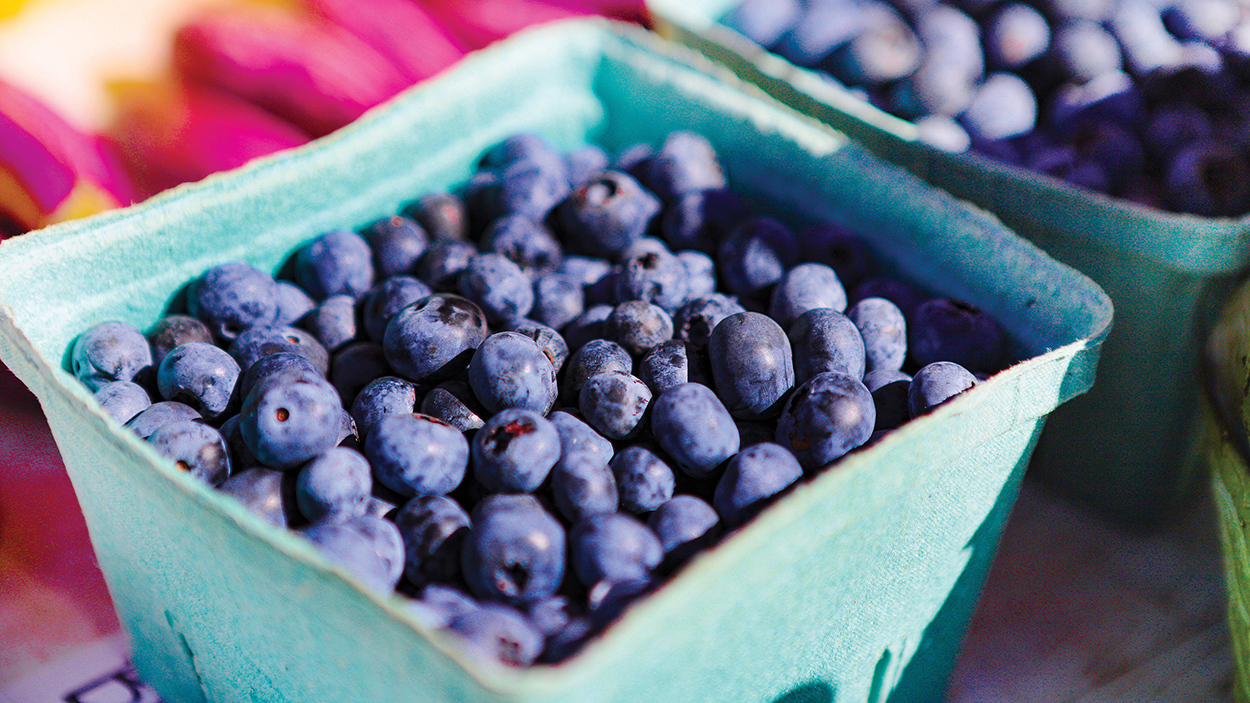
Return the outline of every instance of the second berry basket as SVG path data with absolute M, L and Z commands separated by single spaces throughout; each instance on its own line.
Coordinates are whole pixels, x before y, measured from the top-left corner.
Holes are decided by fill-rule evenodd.
M 1160 525 L 1200 489 L 1198 348 L 1221 300 L 1228 294 L 1234 274 L 1250 262 L 1250 217 L 1214 218 L 1168 213 L 1080 188 L 972 153 L 950 154 L 921 143 L 916 125 L 880 110 L 824 76 L 768 52 L 718 21 L 740 3 L 730 0 L 650 0 L 658 32 L 700 50 L 785 103 L 840 130 L 882 158 L 905 167 L 927 181 L 992 212 L 1017 233 L 1098 282 L 1116 303 L 1116 324 L 1102 352 L 1099 384 L 1088 394 L 1053 415 L 1049 431 L 1037 448 L 1031 473 L 1060 492 L 1122 522 L 1144 528 Z
M 0 245 L 0 357 L 40 398 L 77 492 L 101 566 L 142 675 L 169 701 L 611 701 L 940 700 L 1032 450 L 1052 409 L 1089 389 L 1113 310 L 1099 286 L 1013 234 L 996 219 L 866 154 L 841 135 L 760 95 L 696 55 L 634 28 L 593 21 L 561 24 L 516 35 L 326 139 L 122 210 L 42 230 Z M 427 192 L 466 183 L 483 152 L 517 131 L 536 131 L 564 150 L 593 141 L 614 152 L 637 142 L 657 143 L 675 129 L 699 131 L 714 144 L 736 190 L 794 225 L 833 220 L 863 235 L 881 263 L 928 291 L 967 300 L 1000 319 L 1016 362 L 956 399 L 807 481 L 633 606 L 599 638 L 563 664 L 508 671 L 485 667 L 466 657 L 452 637 L 424 626 L 403 610 L 398 596 L 378 597 L 295 534 L 269 526 L 237 502 L 185 474 L 109 417 L 68 370 L 67 351 L 78 333 L 99 322 L 122 319 L 146 331 L 167 309 L 185 283 L 216 264 L 240 259 L 275 273 L 293 248 L 332 228 L 360 228 Z

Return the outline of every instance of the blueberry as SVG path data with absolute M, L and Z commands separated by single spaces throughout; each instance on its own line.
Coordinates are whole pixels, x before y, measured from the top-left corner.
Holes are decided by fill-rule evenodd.
M 483 250 L 497 253 L 504 256 L 513 262 L 532 280 L 557 269 L 563 256 L 562 246 L 547 228 L 529 216 L 515 214 L 497 218 L 485 229 L 482 242 Z
M 356 299 L 349 295 L 341 294 L 328 297 L 322 301 L 300 321 L 300 326 L 307 330 L 330 352 L 336 351 L 346 344 L 358 338 L 356 307 Z
M 638 361 L 637 375 L 642 379 L 656 396 L 674 386 L 693 381 L 710 385 L 705 369 L 701 368 L 705 362 L 702 357 L 691 351 L 687 343 L 680 340 L 667 340 L 655 346 Z
M 515 493 L 532 492 L 542 484 L 560 456 L 561 442 L 555 426 L 539 413 L 521 408 L 508 408 L 491 417 L 474 436 L 471 446 L 474 475 L 479 484 L 490 493 Z
M 553 596 L 563 580 L 566 560 L 566 533 L 557 520 L 544 510 L 532 495 L 493 495 L 482 500 L 472 513 L 472 527 L 462 550 L 462 568 L 465 579 L 473 594 L 482 600 L 493 600 L 516 604 L 528 603 Z
M 229 346 L 228 352 L 238 363 L 241 369 L 246 370 L 264 356 L 281 352 L 292 352 L 306 357 L 321 376 L 325 376 L 329 369 L 329 353 L 312 334 L 302 329 L 288 326 L 274 326 L 262 325 L 251 327 L 240 334 Z
M 460 275 L 468 265 L 471 259 L 477 255 L 477 249 L 469 242 L 453 239 L 435 239 L 425 253 L 417 262 L 416 275 L 437 291 L 455 291 Z
M 738 225 L 755 215 L 752 206 L 738 194 L 728 189 L 714 189 L 687 193 L 666 206 L 659 220 L 659 233 L 674 251 L 690 249 L 711 253 L 716 251 L 717 243 Z
M 1078 83 L 1087 82 L 1105 73 L 1120 70 L 1122 62 L 1120 47 L 1116 39 L 1102 25 L 1086 20 L 1077 20 L 1064 23 L 1056 29 L 1051 50 L 1065 73 Z
M 883 2 L 869 0 L 861 4 L 862 28 L 856 35 L 835 49 L 821 61 L 820 65 L 836 78 L 846 83 L 856 85 L 879 85 L 904 78 L 914 72 L 922 60 L 923 50 L 918 38 L 898 11 Z
M 997 72 L 989 75 L 977 91 L 972 101 L 959 117 L 961 123 L 973 138 L 989 140 L 1003 139 L 1027 133 L 1033 129 L 1037 118 L 1037 100 L 1032 90 L 1024 80 L 1012 73 Z
M 1050 98 L 1047 109 L 1049 121 L 1053 129 L 1062 133 L 1069 131 L 1076 125 L 1086 122 L 1107 120 L 1133 126 L 1144 120 L 1145 110 L 1143 96 L 1129 75 L 1121 71 L 1109 71 L 1081 84 L 1065 84 L 1055 89 Z
M 619 493 L 616 479 L 606 459 L 589 452 L 577 452 L 564 455 L 551 472 L 551 491 L 554 504 L 561 515 L 570 523 L 575 523 L 585 516 L 590 514 L 615 512 L 619 505 Z
M 495 325 L 508 324 L 529 314 L 534 302 L 534 295 L 531 280 L 514 262 L 501 254 L 489 252 L 473 258 L 459 277 L 458 288 L 461 295 L 477 304 L 485 314 L 488 322 Z
M 157 372 L 157 384 L 162 397 L 166 400 L 179 401 L 197 409 L 206 420 L 213 422 L 224 418 L 227 412 L 233 410 L 232 402 L 235 397 L 235 387 L 240 375 L 240 366 L 227 352 L 212 344 L 201 342 L 188 342 L 173 349 L 166 355 Z
M 275 317 L 275 323 L 281 325 L 295 325 L 307 314 L 316 308 L 317 303 L 300 288 L 293 283 L 283 280 L 276 280 L 277 305 L 278 311 Z
M 610 167 L 611 160 L 605 149 L 593 144 L 588 144 L 568 152 L 564 156 L 564 163 L 569 182 L 575 188 L 582 186 L 591 180 L 594 176 Z
M 421 589 L 418 602 L 422 604 L 428 608 L 427 613 L 434 614 L 442 624 L 435 627 L 444 627 L 456 618 L 477 608 L 479 605 L 474 598 L 460 589 L 447 584 L 431 583 Z
M 413 381 L 436 380 L 450 376 L 465 368 L 475 349 L 486 339 L 488 332 L 486 317 L 476 304 L 460 296 L 443 293 L 429 296 L 401 310 L 391 319 L 383 336 L 383 348 L 387 361 L 397 373 Z
M 802 230 L 799 236 L 803 258 L 819 264 L 824 264 L 833 269 L 842 288 L 848 291 L 853 287 L 858 285 L 869 276 L 873 267 L 872 255 L 864 241 L 860 236 L 851 231 L 829 223 L 820 223 Z
M 654 304 L 671 314 L 687 299 L 688 287 L 687 283 L 688 271 L 679 258 L 661 246 L 653 250 L 631 256 L 623 261 L 620 273 L 615 279 L 616 301 L 640 301 Z
M 594 339 L 587 342 L 570 355 L 564 374 L 563 393 L 566 402 L 576 403 L 582 388 L 588 378 L 606 371 L 615 370 L 629 373 L 632 369 L 632 359 L 628 351 L 618 343 L 605 339 Z
M 372 252 L 374 275 L 380 279 L 386 279 L 396 275 L 406 275 L 414 271 L 417 262 L 429 246 L 429 234 L 412 218 L 401 215 L 397 215 L 377 220 L 368 226 L 364 233 L 364 237 Z
M 779 414 L 785 395 L 795 384 L 795 373 L 790 342 L 782 328 L 766 315 L 749 311 L 729 316 L 720 322 L 713 331 L 709 343 L 709 361 L 717 394 L 732 416 L 743 419 L 761 419 Z
M 332 230 L 321 235 L 296 251 L 294 259 L 295 280 L 314 300 L 323 300 L 331 295 L 346 294 L 359 299 L 374 283 L 373 254 L 364 238 L 357 233 L 345 230 Z
M 561 630 L 573 618 L 574 608 L 568 597 L 558 594 L 526 605 L 525 610 L 529 620 L 545 637 L 549 636 Z
M 910 415 L 914 418 L 926 414 L 976 384 L 976 379 L 971 372 L 956 363 L 948 361 L 937 361 L 922 367 L 914 376 L 909 387 L 908 398 Z
M 746 298 L 762 295 L 770 287 L 780 281 L 788 269 L 797 263 L 798 242 L 790 228 L 772 217 L 761 216 L 747 220 L 734 229 L 719 245 L 717 259 L 723 285 L 731 293 Z
M 723 523 L 727 528 L 738 527 L 760 511 L 768 501 L 797 481 L 802 475 L 802 468 L 794 456 L 782 445 L 771 443 L 760 443 L 744 449 L 731 459 L 716 486 L 713 504 Z
M 219 485 L 227 479 L 231 470 L 230 455 L 224 439 L 218 430 L 195 420 L 178 420 L 161 425 L 146 440 L 161 454 L 173 460 L 177 468 L 214 487 Z
M 1121 0 L 1109 20 L 1109 27 L 1119 43 L 1129 70 L 1136 75 L 1143 75 L 1159 69 L 1165 70 L 1179 64 L 1181 51 L 1179 43 L 1167 30 L 1159 11 L 1146 0 Z
M 1004 355 L 1006 342 L 1001 329 L 995 320 L 976 306 L 954 299 L 937 298 L 926 302 L 917 308 L 909 330 L 909 351 L 919 366 L 938 361 L 953 361 L 973 372 L 992 373 L 999 370 Z
M 714 147 L 707 138 L 700 134 L 684 130 L 676 130 L 668 134 L 659 150 L 649 163 L 647 183 L 662 200 L 669 201 L 688 193 L 727 187 L 727 180 Z
M 631 438 L 641 432 L 643 418 L 652 398 L 651 390 L 638 378 L 622 371 L 606 371 L 587 379 L 579 395 L 579 406 L 588 424 L 605 437 L 618 440 Z
M 779 420 L 776 433 L 777 443 L 791 450 L 803 468 L 810 471 L 826 465 L 867 441 L 876 424 L 876 412 L 872 395 L 858 377 L 835 371 L 818 373 L 799 386 L 788 400 Z
M 740 439 L 738 430 L 728 410 L 708 387 L 695 383 L 684 383 L 664 391 L 655 402 L 652 418 L 652 431 L 658 444 L 668 453 L 683 472 L 695 478 L 707 477 L 717 467 L 740 450 Z
M 872 395 L 876 413 L 874 431 L 879 431 L 895 429 L 905 423 L 910 417 L 908 397 L 912 377 L 902 371 L 881 369 L 867 372 L 862 382 Z
M 218 339 L 231 341 L 241 332 L 255 325 L 270 325 L 276 321 L 278 310 L 277 284 L 273 277 L 241 261 L 219 265 L 210 269 L 189 285 L 187 296 L 187 306 L 189 314 L 203 321 Z
M 422 197 L 415 203 L 405 209 L 405 214 L 415 220 L 432 239 L 439 240 L 464 240 L 467 235 L 467 220 L 464 203 L 457 195 L 445 192 L 431 192 Z
M 606 259 L 596 257 L 578 256 L 564 256 L 557 268 L 557 273 L 571 277 L 580 285 L 584 287 L 592 284 L 599 280 L 608 273 L 612 266 Z
M 585 294 L 583 284 L 572 275 L 561 273 L 551 273 L 534 280 L 534 304 L 530 314 L 534 319 L 558 330 L 570 323 L 585 311 Z
M 301 517 L 296 503 L 294 483 L 296 478 L 293 473 L 255 465 L 240 472 L 236 465 L 235 472 L 218 487 L 221 492 L 232 496 L 253 513 L 272 525 L 285 528 L 298 523 Z
M 605 323 L 604 334 L 616 342 L 633 356 L 641 356 L 657 345 L 672 338 L 674 327 L 672 319 L 660 306 L 634 299 L 617 305 Z
M 715 269 L 715 261 L 708 255 L 700 251 L 692 250 L 685 250 L 675 253 L 684 270 L 686 293 L 681 303 L 713 294 L 716 290 L 717 284 Z
M 151 399 L 147 391 L 140 385 L 130 381 L 112 381 L 102 385 L 94 392 L 94 398 L 106 413 L 119 423 L 124 424 L 151 405 Z
M 430 296 L 433 292 L 428 285 L 414 277 L 400 274 L 389 277 L 381 281 L 367 291 L 360 301 L 359 309 L 364 330 L 369 339 L 379 343 L 383 341 L 386 328 L 390 320 L 401 310 L 411 304 Z
M 406 556 L 404 573 L 408 580 L 418 588 L 432 582 L 453 583 L 459 580 L 461 573 L 461 552 L 471 524 L 470 517 L 459 504 L 445 496 L 427 495 L 415 497 L 405 503 L 395 516 L 395 522 L 403 538 Z
M 692 553 L 709 545 L 720 535 L 720 519 L 714 508 L 705 501 L 693 495 L 676 495 L 657 508 L 648 518 L 648 524 L 658 536 L 666 553 L 674 555 L 678 561 L 683 560 Z
M 652 219 L 660 212 L 660 201 L 648 192 L 630 175 L 616 171 L 605 171 L 596 178 L 581 187 L 557 206 L 553 214 L 564 245 L 571 251 L 588 255 L 610 257 L 620 252 L 644 235 Z
M 865 355 L 865 372 L 880 370 L 899 371 L 906 359 L 907 349 L 907 327 L 903 313 L 895 304 L 883 298 L 871 297 L 860 300 L 848 311 L 847 316 L 858 330 L 862 338 Z
M 1011 70 L 1020 68 L 1043 55 L 1051 44 L 1051 33 L 1049 24 L 1044 16 L 1034 8 L 1020 2 L 1011 2 L 998 8 L 985 24 L 983 33 L 984 47 L 987 61 L 993 66 Z
M 650 578 L 652 572 L 662 560 L 664 551 L 656 535 L 646 524 L 627 514 L 617 513 L 596 513 L 585 516 L 576 523 L 569 534 L 570 561 L 575 574 L 584 585 L 592 586 L 601 581 L 617 582 Z
M 151 349 L 153 366 L 159 366 L 165 355 L 175 347 L 190 341 L 210 343 L 214 342 L 212 334 L 206 325 L 197 318 L 186 315 L 169 315 L 157 321 L 149 333 L 148 338 Z
M 718 293 L 712 293 L 703 297 L 685 303 L 674 315 L 674 338 L 688 342 L 696 350 L 706 349 L 713 330 L 722 320 L 731 315 L 747 311 L 735 298 Z
M 561 331 L 570 349 L 574 352 L 590 341 L 604 337 L 606 321 L 614 309 L 614 305 L 602 304 L 597 304 L 588 308 L 578 317 L 564 327 Z
M 855 288 L 849 302 L 853 305 L 866 298 L 873 297 L 883 298 L 895 304 L 904 315 L 905 320 L 910 321 L 916 308 L 928 299 L 926 295 L 912 285 L 897 279 L 885 277 L 874 277 L 866 280 Z
M 563 163 L 563 156 L 542 136 L 533 132 L 519 132 L 508 137 L 488 150 L 481 159 L 481 166 L 485 168 L 500 169 L 516 163 L 525 162 L 537 163 L 549 168 L 559 169 Z
M 549 360 L 557 373 L 562 369 L 569 356 L 569 348 L 563 336 L 553 328 L 544 324 L 528 319 L 521 319 L 510 325 L 508 330 L 522 334 L 534 340 Z
M 355 450 L 339 447 L 333 447 L 304 464 L 299 470 L 295 484 L 296 499 L 300 514 L 310 522 L 339 521 L 364 515 L 372 484 L 371 468 L 365 457 Z
M 521 333 L 505 331 L 488 336 L 473 354 L 468 371 L 469 381 L 474 393 L 488 412 L 495 413 L 510 408 L 522 408 L 545 414 L 553 407 L 557 391 L 555 370 L 549 358 L 533 339 Z
M 588 454 L 606 467 L 615 452 L 612 443 L 579 418 L 566 411 L 558 410 L 551 413 L 547 418 L 555 427 L 560 437 L 561 449 L 560 463 L 577 454 Z
M 1244 149 L 1213 141 L 1195 141 L 1182 148 L 1173 156 L 1165 174 L 1164 189 L 1168 199 L 1177 210 L 1209 217 L 1231 216 L 1245 212 L 1250 203 L 1250 159 Z
M 373 380 L 393 373 L 386 359 L 382 346 L 375 342 L 359 341 L 348 344 L 335 353 L 332 359 L 328 379 L 335 388 L 346 407 L 351 407 L 358 393 Z
M 456 488 L 464 478 L 469 460 L 469 445 L 463 434 L 453 427 L 433 417 L 414 413 L 402 414 L 385 414 L 378 419 L 365 438 L 364 453 L 372 466 L 375 479 L 384 486 L 404 496 L 425 495 L 444 495 Z
M 340 441 L 342 407 L 338 393 L 324 378 L 300 369 L 288 369 L 271 375 L 254 387 L 244 400 L 240 415 L 240 431 L 248 447 L 263 464 L 272 468 L 290 469 L 328 450 Z
M 298 533 L 310 540 L 329 561 L 347 571 L 372 590 L 383 594 L 392 592 L 402 575 L 404 564 L 404 550 L 402 538 L 397 527 L 392 523 L 383 519 L 367 515 L 340 522 L 328 522 L 316 523 L 299 529 Z
M 794 20 L 772 48 L 780 55 L 796 65 L 812 68 L 836 48 L 856 36 L 863 27 L 859 4 L 853 0 L 829 0 L 817 3 L 806 3 L 801 17 Z
M 654 449 L 642 444 L 633 444 L 623 449 L 614 456 L 610 464 L 618 489 L 620 510 L 635 515 L 651 512 L 672 497 L 676 481 L 673 471 L 665 461 L 659 457 Z
M 132 381 L 142 372 L 152 366 L 152 351 L 147 339 L 136 327 L 124 322 L 106 322 L 95 325 L 76 339 L 71 352 L 71 362 L 74 375 L 93 392 L 105 384 L 115 381 Z
M 917 130 L 917 141 L 942 151 L 952 153 L 963 153 L 971 147 L 971 137 L 963 127 L 952 117 L 945 115 L 927 115 L 914 120 Z
M 1161 16 L 1170 32 L 1181 39 L 1198 40 L 1219 44 L 1241 21 L 1241 10 L 1238 3 L 1225 0 L 1180 0 L 1163 8 Z
M 421 403 L 420 412 L 437 418 L 463 432 L 477 429 L 483 426 L 484 422 L 482 415 L 486 414 L 467 384 L 460 381 L 447 381 L 431 390 L 426 394 Z
M 159 401 L 153 403 L 126 422 L 125 426 L 142 439 L 146 440 L 158 429 L 163 425 L 184 420 L 201 420 L 201 414 L 193 408 L 183 403 L 175 401 Z
M 467 652 L 477 660 L 506 666 L 523 667 L 531 665 L 542 652 L 545 641 L 543 635 L 524 614 L 509 606 L 497 603 L 484 603 L 449 622 L 448 629 L 462 637 Z
M 803 263 L 789 270 L 773 290 L 769 312 L 770 316 L 788 330 L 801 315 L 813 309 L 830 309 L 840 313 L 846 310 L 847 298 L 841 282 L 832 268 L 823 264 L 813 263 Z

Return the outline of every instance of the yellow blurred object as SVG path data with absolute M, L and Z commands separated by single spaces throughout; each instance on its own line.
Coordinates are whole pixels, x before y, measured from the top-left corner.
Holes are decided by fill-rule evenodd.
M 22 9 L 23 5 L 28 4 L 28 0 L 0 0 L 0 20 L 6 19 L 15 15 Z

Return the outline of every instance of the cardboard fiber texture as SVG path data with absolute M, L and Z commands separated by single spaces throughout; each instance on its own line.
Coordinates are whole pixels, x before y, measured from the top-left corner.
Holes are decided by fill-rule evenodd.
M 630 27 L 585 20 L 517 34 L 324 140 L 173 191 L 138 206 L 7 240 L 0 248 L 0 357 L 40 397 L 70 472 L 100 561 L 144 677 L 170 701 L 750 701 L 939 700 L 1032 448 L 1048 412 L 1089 388 L 1113 310 L 1098 285 L 1015 236 L 992 217 L 866 154 L 843 136 L 772 101 L 687 50 Z M 677 128 L 700 131 L 716 145 L 734 187 L 795 225 L 832 218 L 864 234 L 883 263 L 929 291 L 960 297 L 988 310 L 1003 324 L 1019 363 L 802 485 L 638 604 L 581 654 L 560 666 L 498 672 L 465 659 L 448 635 L 424 628 L 403 611 L 401 599 L 371 595 L 294 534 L 268 526 L 237 503 L 184 475 L 104 414 L 67 370 L 66 353 L 75 336 L 95 323 L 118 319 L 149 329 L 191 279 L 209 267 L 239 258 L 276 273 L 294 247 L 333 227 L 362 227 L 427 192 L 464 184 L 485 149 L 518 130 L 537 131 L 564 150 L 592 140 L 613 151 L 642 140 L 654 144 Z
M 1116 303 L 1116 324 L 1101 354 L 1100 382 L 1090 393 L 1056 412 L 1032 462 L 1031 472 L 1061 492 L 1123 522 L 1145 528 L 1161 523 L 1202 484 L 1197 445 L 1199 413 L 1197 352 L 1205 331 L 1230 289 L 1233 275 L 1250 261 L 1250 218 L 1222 219 L 1172 214 L 1128 203 L 973 154 L 949 154 L 917 142 L 916 127 L 857 98 L 830 79 L 773 55 L 717 21 L 738 5 L 737 0 L 649 0 L 660 33 L 702 51 L 787 104 L 842 131 L 880 157 L 903 166 L 928 181 L 999 216 L 1008 227 L 1098 282 Z

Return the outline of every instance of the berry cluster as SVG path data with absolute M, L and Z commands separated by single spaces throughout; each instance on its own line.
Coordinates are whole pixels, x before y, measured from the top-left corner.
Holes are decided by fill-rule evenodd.
M 871 251 L 859 237 L 827 223 L 796 231 L 733 192 L 712 144 L 696 133 L 674 131 L 660 146 L 636 145 L 613 157 L 593 144 L 563 155 L 534 134 L 516 135 L 489 151 L 463 190 L 427 194 L 399 213 L 362 229 L 325 232 L 293 253 L 280 280 L 241 261 L 215 266 L 186 287 L 185 314 L 168 315 L 145 334 L 127 323 L 107 322 L 84 332 L 72 346 L 71 366 L 106 411 L 194 476 L 234 497 L 273 524 L 294 529 L 374 590 L 404 596 L 415 618 L 462 635 L 467 652 L 515 666 L 564 660 L 699 551 L 736 529 L 797 482 L 964 391 L 1007 362 L 1004 335 L 994 321 L 970 304 L 926 294 L 895 278 L 877 275 Z
M 1250 16 L 1237 0 L 809 0 L 746 0 L 724 19 L 728 25 L 799 66 L 824 71 L 882 109 L 917 124 L 921 140 L 951 152 L 971 148 L 995 159 L 1158 209 L 1210 216 L 1234 216 L 1250 212 L 1250 132 L 1245 118 L 1250 91 Z

